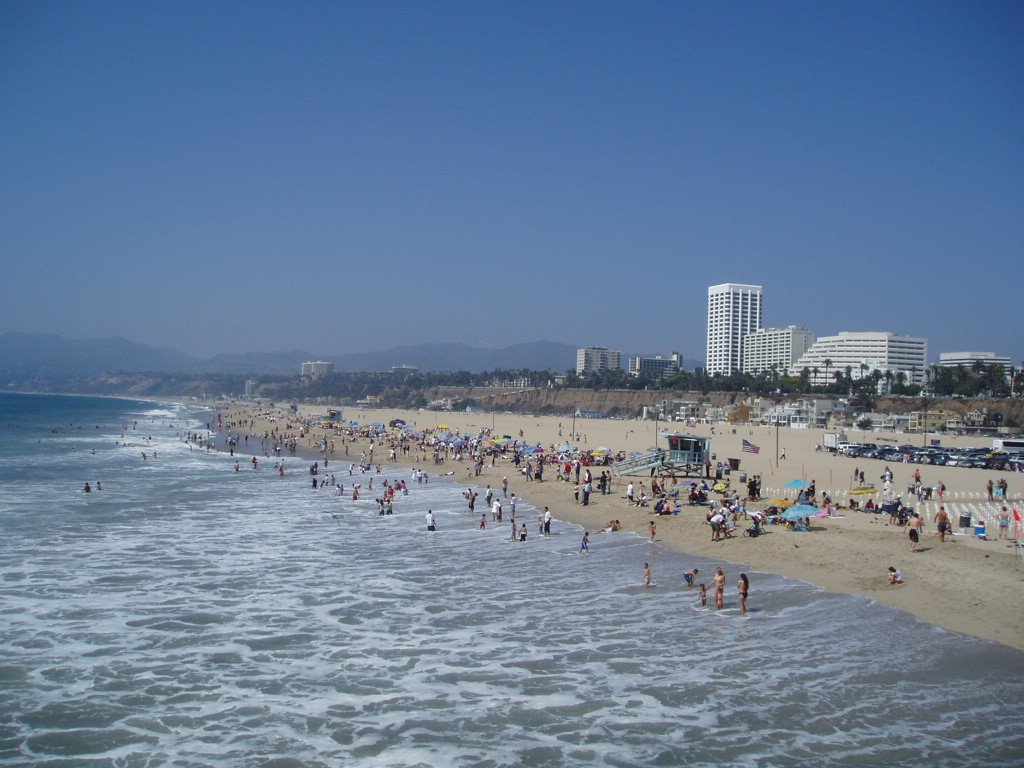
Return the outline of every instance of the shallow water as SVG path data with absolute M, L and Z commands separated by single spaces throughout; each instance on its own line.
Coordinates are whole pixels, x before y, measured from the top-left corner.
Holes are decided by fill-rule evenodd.
M 519 517 L 531 522 L 528 542 L 512 542 L 509 524 L 481 531 L 465 511 L 460 487 L 435 477 L 425 486 L 400 469 L 373 478 L 407 479 L 411 495 L 397 497 L 394 517 L 378 517 L 371 493 L 360 503 L 311 489 L 305 461 L 289 458 L 283 480 L 266 458 L 258 471 L 229 457 L 193 450 L 176 436 L 188 422 L 185 408 L 128 401 L 0 396 L 3 472 L 0 512 L 0 762 L 44 766 L 284 766 L 351 765 L 411 766 L 860 765 L 1011 765 L 1023 751 L 1021 652 L 947 632 L 864 598 L 836 595 L 776 576 L 751 573 L 751 614 L 742 618 L 735 607 L 736 566 L 726 565 L 729 599 L 724 613 L 698 607 L 695 591 L 680 587 L 682 570 L 696 566 L 710 576 L 714 563 L 674 553 L 629 534 L 592 534 L 591 555 L 577 555 L 581 529 L 558 521 L 549 540 L 536 536 L 536 510 L 521 501 Z M 439 533 L 426 534 L 423 514 L 430 507 L 438 515 Z M 655 588 L 640 586 L 643 562 L 653 564 Z M 340 461 L 329 466 L 348 489 L 354 479 Z M 81 493 L 86 480 L 103 480 L 103 492 Z M 122 445 L 119 424 L 140 421 Z

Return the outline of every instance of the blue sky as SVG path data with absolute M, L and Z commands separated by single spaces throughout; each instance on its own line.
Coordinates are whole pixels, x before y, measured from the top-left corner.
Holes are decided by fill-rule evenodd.
M 942 351 L 993 351 L 1024 360 L 1024 22 L 1024 5 L 1017 2 L 694 3 L 682 2 L 53 3 L 4 0 L 0 7 L 0 251 L 4 266 L 0 331 L 41 331 L 79 338 L 118 336 L 201 355 L 300 348 L 324 355 L 446 341 L 495 346 L 542 339 L 704 359 L 706 286 L 725 281 L 763 284 L 766 325 L 803 324 L 822 336 L 844 330 L 881 330 L 928 337 L 931 357 Z

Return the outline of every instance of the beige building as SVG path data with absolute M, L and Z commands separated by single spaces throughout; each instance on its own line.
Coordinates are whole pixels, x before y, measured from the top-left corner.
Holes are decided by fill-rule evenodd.
M 576 373 L 582 376 L 590 372 L 621 369 L 622 365 L 622 351 L 601 347 L 582 348 L 577 350 Z
M 814 343 L 815 335 L 811 330 L 797 326 L 789 326 L 785 328 L 772 328 L 760 329 L 746 336 L 743 343 L 742 360 L 742 369 L 744 373 L 755 375 L 775 369 L 780 375 L 784 375 Z
M 305 377 L 307 376 L 315 378 L 326 375 L 331 375 L 334 371 L 334 363 L 326 361 L 306 361 L 301 364 L 301 376 Z
M 944 430 L 950 422 L 959 418 L 956 414 L 941 410 L 935 411 L 912 411 L 909 415 L 907 430 L 913 432 L 935 432 Z

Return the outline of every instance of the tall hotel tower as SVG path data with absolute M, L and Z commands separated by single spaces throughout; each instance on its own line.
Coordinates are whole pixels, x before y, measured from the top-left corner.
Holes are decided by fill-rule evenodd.
M 727 375 L 742 369 L 744 336 L 762 329 L 762 286 L 727 283 L 708 287 L 707 334 L 707 370 L 710 375 L 718 374 Z

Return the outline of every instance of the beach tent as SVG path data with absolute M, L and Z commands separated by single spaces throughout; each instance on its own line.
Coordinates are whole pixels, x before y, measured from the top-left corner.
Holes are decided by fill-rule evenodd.
M 799 479 L 795 479 L 785 484 L 785 488 L 805 488 L 811 484 L 807 481 Z

